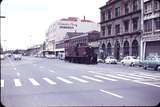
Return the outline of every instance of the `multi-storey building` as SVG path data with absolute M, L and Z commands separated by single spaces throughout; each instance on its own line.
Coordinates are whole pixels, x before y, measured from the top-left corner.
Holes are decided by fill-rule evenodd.
M 88 20 L 87 21 L 84 16 L 84 19 L 81 19 L 74 17 L 70 17 L 68 18 L 64 18 L 57 21 L 54 24 L 50 25 L 50 26 L 46 34 L 46 50 L 53 51 L 57 53 L 57 56 L 59 52 L 64 52 L 63 40 L 67 32 L 84 32 L 84 33 L 92 30 L 96 30 L 100 31 L 100 27 L 99 24 L 96 23 L 92 21 Z
M 142 30 L 141 29 L 141 0 L 109 0 L 105 5 L 100 8 L 101 12 L 101 20 L 100 24 L 101 28 L 101 34 L 99 42 L 100 46 L 100 55 L 103 59 L 104 58 L 107 56 L 112 55 L 116 57 L 116 59 L 120 59 L 125 56 L 130 55 L 139 56 L 140 54 L 140 43 Z
M 141 0 L 143 1 L 142 5 L 143 9 L 143 14 L 142 12 L 143 17 L 142 21 L 143 25 L 143 34 L 141 44 L 142 49 L 141 50 L 142 55 L 141 53 L 141 55 L 143 59 L 147 56 L 154 55 L 160 55 L 160 1 L 158 0 Z

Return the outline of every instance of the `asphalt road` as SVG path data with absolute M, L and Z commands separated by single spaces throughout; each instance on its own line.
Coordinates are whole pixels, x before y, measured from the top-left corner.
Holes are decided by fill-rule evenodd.
M 103 64 L 91 65 L 79 64 L 75 64 L 56 59 L 51 59 L 28 57 L 23 57 L 22 61 L 14 61 L 12 58 L 8 58 L 2 61 L 1 62 L 1 102 L 8 107 L 27 107 L 50 106 L 118 106 L 152 106 L 157 105 L 160 101 L 160 72 L 155 71 L 151 70 L 144 70 L 138 67 L 131 67 L 119 65 Z

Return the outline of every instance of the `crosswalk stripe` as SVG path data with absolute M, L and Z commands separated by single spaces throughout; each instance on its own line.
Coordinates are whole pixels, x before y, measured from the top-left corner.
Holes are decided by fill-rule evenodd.
M 143 80 L 143 78 L 134 77 L 125 75 L 119 74 L 117 74 L 117 75 L 128 78 L 134 79 Z
M 48 78 L 43 78 L 44 80 L 50 84 L 55 85 L 56 83 L 50 79 Z
M 129 80 L 131 79 L 120 77 L 108 74 L 104 75 L 107 76 L 114 78 L 125 80 Z
M 70 81 L 61 77 L 55 77 L 58 79 L 68 84 L 71 84 L 74 83 Z
M 22 86 L 22 85 L 19 79 L 14 79 L 15 86 L 18 87 Z
M 35 86 L 39 86 L 40 85 L 35 79 L 31 78 L 29 78 L 29 81 Z
M 118 81 L 118 80 L 105 77 L 98 75 L 94 75 L 95 77 L 107 80 L 114 81 Z
M 82 79 L 74 76 L 70 76 L 69 78 L 76 80 L 83 83 L 88 83 L 88 81 Z
M 98 82 L 104 82 L 101 80 L 97 79 L 87 76 L 83 75 L 82 77 L 88 79 Z
M 152 84 L 147 82 L 143 82 L 135 80 L 132 82 L 134 82 L 147 85 L 158 87 L 160 87 L 160 85 Z
M 140 75 L 132 74 L 128 74 L 130 75 L 138 77 L 146 78 L 154 80 L 158 80 L 152 77 L 149 77 Z
M 1 87 L 4 87 L 4 80 L 1 80 Z
M 156 78 L 160 78 L 160 76 L 153 75 L 141 73 L 140 75 L 143 75 Z

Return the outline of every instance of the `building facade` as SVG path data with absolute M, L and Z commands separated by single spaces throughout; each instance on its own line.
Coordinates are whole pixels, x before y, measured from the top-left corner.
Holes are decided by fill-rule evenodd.
M 143 9 L 143 14 L 142 12 L 143 17 L 142 21 L 143 25 L 143 34 L 141 44 L 142 49 L 141 52 L 142 54 L 141 55 L 143 60 L 146 56 L 156 55 L 160 55 L 160 1 L 158 0 L 141 0 L 143 1 L 142 5 Z
M 99 39 L 100 56 L 101 58 L 105 58 L 107 56 L 114 55 L 116 59 L 120 60 L 121 59 L 125 56 L 130 55 L 136 56 L 140 56 L 140 50 L 141 32 L 142 34 L 141 25 L 141 0 L 109 0 L 104 6 L 100 8 L 101 13 L 101 19 L 100 24 L 101 28 L 100 41 Z
M 46 34 L 46 50 L 55 51 L 56 53 L 63 52 L 64 52 L 64 48 L 63 43 L 62 43 L 67 32 L 87 32 L 92 30 L 96 30 L 100 31 L 100 27 L 99 24 L 96 23 L 92 21 L 88 20 L 87 21 L 84 16 L 84 19 L 81 19 L 74 17 L 70 17 L 68 18 L 64 18 L 57 21 L 51 25 L 50 25 L 48 30 Z

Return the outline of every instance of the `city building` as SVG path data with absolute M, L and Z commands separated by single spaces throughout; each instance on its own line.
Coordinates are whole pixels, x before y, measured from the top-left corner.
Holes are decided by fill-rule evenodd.
M 114 55 L 116 59 L 120 60 L 121 59 L 125 56 L 131 55 L 136 56 L 140 56 L 140 44 L 142 31 L 141 28 L 141 0 L 109 0 L 104 6 L 100 7 L 101 20 L 100 21 L 101 31 L 99 43 L 100 44 L 99 49 L 100 47 L 100 54 L 102 58 L 105 58 L 107 56 Z
M 160 0 L 141 0 L 143 1 L 142 5 L 143 9 L 143 14 L 142 12 L 143 17 L 142 21 L 143 27 L 143 34 L 141 44 L 142 49 L 141 50 L 141 56 L 143 60 L 146 56 L 156 55 L 160 55 Z
M 60 53 L 64 53 L 64 45 L 63 47 L 64 42 L 64 40 L 63 42 L 65 36 L 67 32 L 84 32 L 84 33 L 89 31 L 94 30 L 100 31 L 100 27 L 99 24 L 96 23 L 92 21 L 88 20 L 87 21 L 84 16 L 84 19 L 81 19 L 74 17 L 68 17 L 70 18 L 65 18 L 61 19 L 50 25 L 48 30 L 46 34 L 46 50 L 53 51 L 55 52 L 58 57 L 59 52 Z

